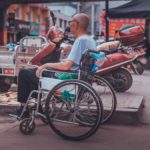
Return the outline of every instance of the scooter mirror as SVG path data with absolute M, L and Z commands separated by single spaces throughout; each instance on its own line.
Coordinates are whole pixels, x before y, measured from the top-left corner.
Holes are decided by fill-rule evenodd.
M 70 32 L 70 27 L 66 27 L 66 28 L 64 32 L 64 39 L 68 39 L 68 35 Z
M 70 27 L 66 27 L 65 32 L 70 32 Z

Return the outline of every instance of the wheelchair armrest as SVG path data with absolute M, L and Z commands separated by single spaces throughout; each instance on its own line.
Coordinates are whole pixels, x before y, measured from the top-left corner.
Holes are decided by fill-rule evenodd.
M 54 69 L 43 69 L 41 72 L 40 77 L 44 77 L 55 78 L 54 75 L 55 77 L 55 73 L 61 74 L 64 73 L 77 74 L 78 72 L 74 70 L 66 70 L 68 71 Z
M 97 54 L 101 52 L 97 50 L 93 50 L 90 49 L 89 48 L 87 52 L 91 53 L 89 52 L 93 53 L 96 53 Z
M 48 69 L 48 68 L 44 70 L 49 71 L 56 71 L 60 72 L 73 73 L 77 73 L 79 71 L 75 70 L 64 70 L 52 69 Z
M 50 69 L 43 69 L 41 72 L 39 82 L 40 80 L 40 85 L 41 89 L 49 90 L 53 88 L 56 85 L 64 80 L 76 79 L 78 78 L 78 74 L 77 73 L 65 71 L 65 72 L 60 70 Z

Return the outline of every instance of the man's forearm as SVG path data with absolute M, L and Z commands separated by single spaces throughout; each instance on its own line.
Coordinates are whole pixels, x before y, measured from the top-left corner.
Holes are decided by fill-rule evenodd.
M 61 70 L 65 70 L 63 71 L 68 70 L 70 70 L 73 65 L 73 62 L 71 61 L 65 61 L 67 62 L 55 63 L 47 63 L 39 67 L 38 68 L 36 72 L 36 76 L 39 77 L 40 77 L 40 74 L 42 70 L 47 68 Z
M 64 63 L 62 62 L 60 63 L 47 63 L 43 65 L 43 69 L 48 68 L 60 70 L 69 70 L 70 68 L 69 64 L 68 66 L 64 61 Z

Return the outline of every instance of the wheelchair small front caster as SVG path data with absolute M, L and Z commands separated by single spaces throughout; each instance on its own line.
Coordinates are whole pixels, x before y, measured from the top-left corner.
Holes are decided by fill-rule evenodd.
M 34 130 L 35 128 L 35 124 L 34 120 L 33 122 L 31 118 L 26 118 L 22 120 L 20 124 L 19 128 L 22 134 L 27 135 L 31 134 Z

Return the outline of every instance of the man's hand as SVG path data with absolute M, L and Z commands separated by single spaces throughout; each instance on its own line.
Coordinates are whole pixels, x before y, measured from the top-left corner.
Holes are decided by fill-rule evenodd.
M 38 68 L 36 72 L 36 77 L 39 78 L 40 76 L 41 71 L 46 68 L 44 66 L 43 64 L 42 66 L 38 67 Z
M 64 47 L 64 55 L 66 56 L 67 54 L 67 57 L 70 52 L 72 48 L 72 45 L 68 44 L 67 45 L 65 49 Z
M 61 47 L 61 49 L 64 53 L 64 54 L 68 55 L 70 52 L 72 48 L 72 45 L 70 44 L 62 43 L 60 47 Z

